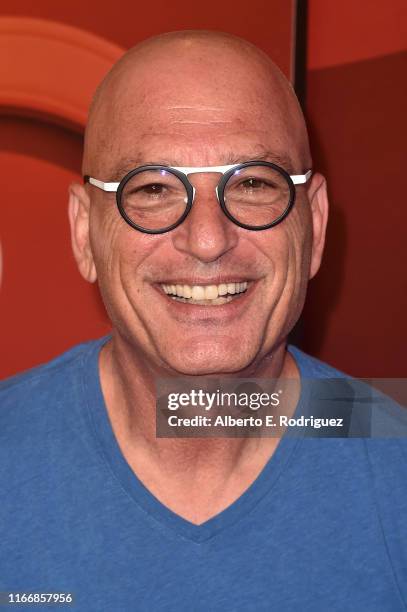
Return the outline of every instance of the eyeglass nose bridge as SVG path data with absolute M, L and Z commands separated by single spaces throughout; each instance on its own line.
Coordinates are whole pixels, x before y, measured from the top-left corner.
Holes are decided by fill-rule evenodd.
M 191 184 L 192 190 L 192 204 L 194 203 L 195 199 L 196 192 L 196 188 Z M 215 186 L 215 191 L 218 202 L 220 205 L 219 190 L 219 184 Z
M 219 166 L 201 167 L 174 167 L 174 169 L 181 173 L 185 175 L 192 188 L 192 205 L 195 201 L 196 189 L 190 182 L 189 177 L 190 174 L 211 173 L 221 174 L 222 176 L 219 181 L 215 188 L 216 196 L 219 204 L 221 204 L 219 194 L 219 186 L 221 181 L 225 174 L 233 169 L 237 168 L 240 164 L 234 164 L 230 165 Z
M 231 165 L 218 166 L 200 167 L 174 167 L 174 169 L 183 174 L 187 177 L 191 174 L 204 173 L 219 173 L 223 175 L 230 170 L 237 167 L 241 164 L 233 164 Z
M 192 184 L 192 201 L 193 203 L 195 199 L 196 189 Z M 216 195 L 218 200 L 218 202 L 220 202 L 219 197 L 219 185 L 216 185 L 215 190 Z

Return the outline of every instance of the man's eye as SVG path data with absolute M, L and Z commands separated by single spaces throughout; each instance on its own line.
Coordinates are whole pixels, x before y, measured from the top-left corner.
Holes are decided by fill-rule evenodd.
M 264 188 L 268 186 L 263 180 L 254 178 L 249 178 L 242 182 L 241 185 L 246 189 L 259 189 Z
M 168 188 L 164 185 L 160 183 L 152 183 L 148 184 L 133 186 L 126 191 L 126 197 L 129 198 L 161 198 L 167 194 Z
M 161 184 L 150 184 L 142 187 L 140 190 L 144 193 L 148 195 L 161 195 L 165 191 L 165 187 Z

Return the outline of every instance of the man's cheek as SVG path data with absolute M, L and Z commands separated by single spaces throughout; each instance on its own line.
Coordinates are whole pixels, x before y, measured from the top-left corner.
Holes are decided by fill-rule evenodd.
M 140 258 L 143 249 L 137 249 L 137 232 L 131 228 L 122 220 L 120 216 L 110 213 L 101 218 L 95 225 L 93 229 L 94 241 L 99 258 L 102 263 L 111 274 L 113 272 L 118 273 L 117 267 L 120 261 L 120 265 L 129 265 L 134 266 Z

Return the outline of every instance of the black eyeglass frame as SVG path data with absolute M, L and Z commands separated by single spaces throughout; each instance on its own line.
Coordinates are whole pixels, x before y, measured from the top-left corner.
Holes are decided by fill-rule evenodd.
M 149 234 L 161 234 L 166 233 L 176 228 L 185 220 L 192 208 L 195 194 L 195 189 L 188 179 L 188 173 L 176 168 L 164 165 L 143 165 L 128 172 L 117 185 L 117 190 L 100 186 L 117 184 L 105 184 L 87 175 L 83 176 L 85 181 L 106 191 L 116 191 L 116 202 L 120 214 L 126 223 L 136 230 Z M 295 185 L 289 173 L 277 164 L 265 161 L 249 161 L 231 166 L 222 176 L 216 188 L 218 201 L 223 212 L 228 219 L 241 228 L 251 231 L 261 231 L 269 229 L 281 223 L 287 216 L 295 204 L 296 196 Z M 271 168 L 281 174 L 288 184 L 289 190 L 289 200 L 286 208 L 274 221 L 268 224 L 259 226 L 252 226 L 241 222 L 233 217 L 227 208 L 224 197 L 224 191 L 229 180 L 237 171 L 250 166 L 263 166 Z M 159 229 L 148 229 L 138 225 L 127 215 L 122 204 L 122 194 L 126 185 L 135 175 L 148 170 L 154 171 L 161 170 L 175 175 L 184 185 L 187 195 L 187 204 L 184 212 L 178 220 L 169 226 Z M 294 178 L 302 178 L 297 184 L 302 184 L 307 182 L 311 175 L 311 170 L 304 175 L 295 175 Z M 215 166 L 213 170 L 202 170 L 202 172 L 220 172 Z M 198 169 L 194 169 L 194 173 L 198 173 Z

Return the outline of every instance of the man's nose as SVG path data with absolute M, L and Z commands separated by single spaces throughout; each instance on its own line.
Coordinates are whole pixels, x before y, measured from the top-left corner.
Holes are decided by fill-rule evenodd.
M 183 223 L 174 231 L 173 238 L 174 247 L 178 250 L 187 253 L 204 262 L 213 262 L 235 247 L 238 241 L 238 227 L 225 216 L 220 206 L 214 185 L 199 188 L 197 184 L 192 209 Z

